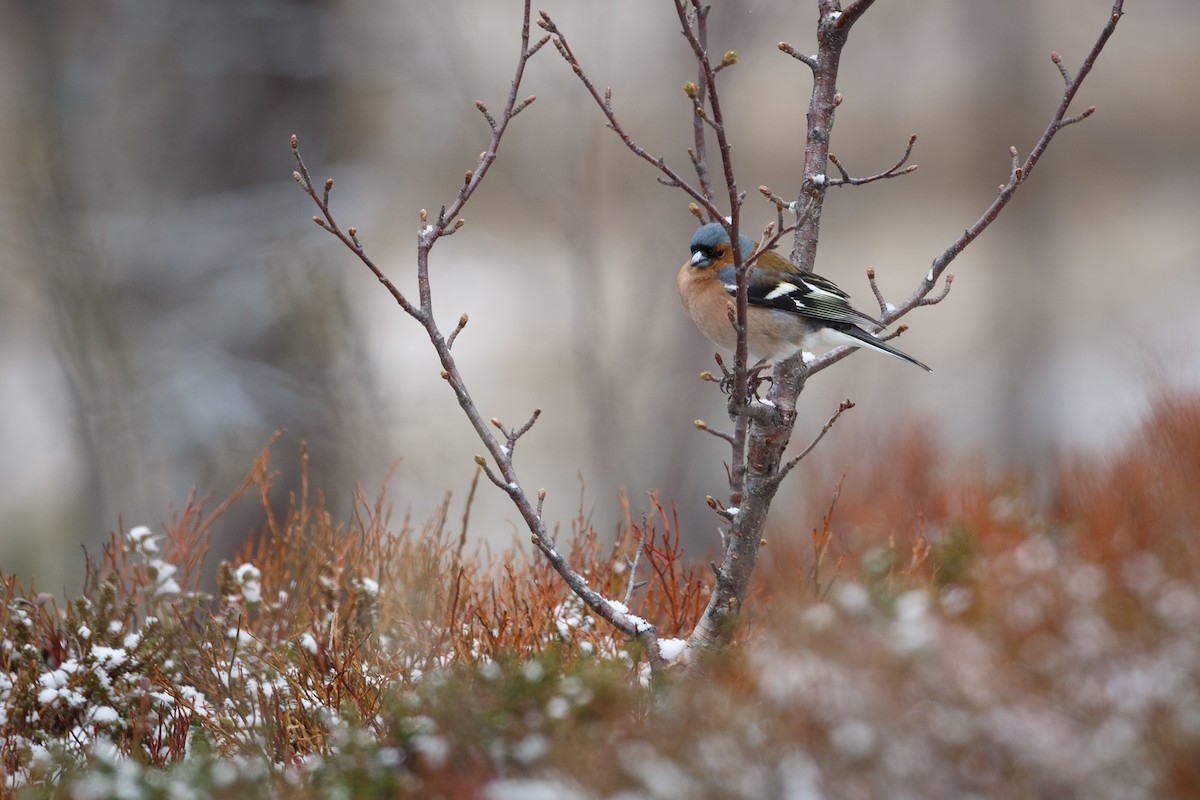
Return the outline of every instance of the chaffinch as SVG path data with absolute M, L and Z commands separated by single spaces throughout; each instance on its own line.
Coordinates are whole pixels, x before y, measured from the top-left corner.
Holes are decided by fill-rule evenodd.
M 789 261 L 772 250 L 761 253 L 748 274 L 748 348 L 751 358 L 770 362 L 781 360 L 800 350 L 810 351 L 848 345 L 876 350 L 932 372 L 927 365 L 876 338 L 860 326 L 880 327 L 880 322 L 850 307 L 847 294 L 826 278 L 799 270 Z M 709 223 L 698 229 L 691 242 L 692 257 L 680 269 L 677 279 L 681 302 L 703 333 L 718 346 L 732 350 L 736 348 L 736 332 L 728 314 L 736 296 L 736 279 L 732 247 L 726 230 L 718 223 Z M 739 238 L 742 258 L 751 257 L 757 245 L 744 234 Z

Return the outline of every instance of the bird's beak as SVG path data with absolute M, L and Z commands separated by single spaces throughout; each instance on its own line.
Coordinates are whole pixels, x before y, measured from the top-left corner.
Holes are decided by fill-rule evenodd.
M 691 256 L 690 263 L 694 266 L 708 265 L 708 260 L 705 256 L 703 250 L 698 250 Z

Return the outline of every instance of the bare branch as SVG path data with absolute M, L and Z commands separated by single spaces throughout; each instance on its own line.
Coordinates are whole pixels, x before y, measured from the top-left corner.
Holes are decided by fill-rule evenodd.
M 708 506 L 719 516 L 728 521 L 732 521 L 735 517 L 737 512 L 737 508 L 727 508 L 720 503 L 717 499 L 708 494 L 705 499 Z
M 674 0 L 681 31 L 691 48 L 697 65 L 697 81 L 684 84 L 684 91 L 692 103 L 694 145 L 687 153 L 700 181 L 699 189 L 689 184 L 660 157 L 651 156 L 631 139 L 615 115 L 609 91 L 602 98 L 575 55 L 562 32 L 545 12 L 541 12 L 539 25 L 553 35 L 556 48 L 604 113 L 608 125 L 636 156 L 654 165 L 661 175 L 657 180 L 664 185 L 681 188 L 693 201 L 692 212 L 700 210 L 726 227 L 732 241 L 739 240 L 740 206 L 745 194 L 738 191 L 732 166 L 731 151 L 715 81 L 717 71 L 737 63 L 737 53 L 728 51 L 717 68 L 709 61 L 706 19 L 710 9 L 697 0 Z M 739 248 L 733 248 L 738 287 L 731 313 L 732 324 L 738 332 L 733 378 L 722 381 L 722 385 L 731 389 L 730 407 L 739 408 L 747 403 L 749 396 L 747 378 L 746 319 L 748 306 L 746 284 L 749 263 Z M 727 191 L 730 214 L 728 218 L 715 206 L 707 157 L 705 129 L 710 127 L 716 138 Z M 747 419 L 738 415 L 731 444 L 732 451 L 731 493 L 737 503 L 744 489 Z
M 887 311 L 881 318 L 883 325 L 890 325 L 924 303 L 947 267 L 968 246 L 991 225 L 1007 205 L 1018 188 L 1029 178 L 1041 157 L 1060 130 L 1090 116 L 1095 111 L 1093 106 L 1074 117 L 1067 117 L 1068 109 L 1123 15 L 1124 0 L 1115 0 L 1108 19 L 1078 71 L 1072 77 L 1068 72 L 1064 80 L 1064 92 L 1048 124 L 1025 160 L 1021 162 L 1015 148 L 1010 148 L 1011 167 L 1008 181 L 1000 187 L 997 195 L 981 216 L 941 253 L 933 261 L 929 272 L 905 301 Z M 809 365 L 809 375 L 824 369 L 849 355 L 853 348 L 840 347 L 823 355 Z M 1060 58 L 1051 58 L 1061 73 L 1066 71 Z M 943 287 L 943 295 L 949 288 Z
M 634 557 L 631 562 L 627 558 L 627 563 L 630 571 L 630 575 L 626 593 L 623 602 L 626 607 L 629 607 L 632 599 L 633 592 L 641 585 L 636 580 L 639 563 L 645 544 L 647 529 L 647 516 L 643 512 L 639 532 L 639 536 L 637 546 L 635 550 Z
M 694 421 L 694 426 L 699 430 L 710 434 L 727 442 L 732 445 L 734 440 L 732 435 L 717 430 L 710 427 L 702 420 L 698 419 Z
M 649 163 L 661 172 L 668 186 L 676 186 L 683 190 L 713 218 L 720 218 L 722 214 L 705 194 L 688 183 L 675 170 L 668 166 L 663 158 L 653 156 L 635 142 L 625 130 L 616 117 L 611 104 L 611 93 L 607 92 L 602 96 L 585 72 L 563 34 L 545 11 L 540 11 L 538 24 L 552 35 L 554 43 L 560 54 L 576 74 L 605 116 L 610 127 L 634 155 Z
M 799 52 L 791 45 L 785 42 L 778 43 L 778 49 L 783 52 L 802 62 L 815 72 L 818 67 L 818 62 L 815 56 L 806 55 Z
M 722 107 L 715 81 L 715 71 L 708 57 L 707 24 L 708 9 L 698 0 L 673 0 L 682 32 L 691 47 L 698 67 L 698 83 L 707 90 L 713 130 L 716 136 L 721 165 L 724 175 L 730 211 L 728 223 L 718 216 L 728 233 L 732 243 L 740 240 L 740 210 L 744 194 L 738 191 L 733 168 L 731 150 L 724 121 Z M 736 287 L 733 322 L 737 334 L 733 375 L 729 404 L 734 412 L 747 404 L 750 394 L 747 336 L 749 262 L 739 247 L 733 247 Z M 745 489 L 746 465 L 744 454 L 748 432 L 748 419 L 737 414 L 731 449 L 730 484 L 732 503 L 740 503 Z M 696 158 L 705 164 L 704 143 L 700 131 L 696 131 Z M 695 108 L 702 119 L 709 122 L 709 116 L 701 104 Z M 727 52 L 725 61 L 731 61 Z
M 854 186 L 864 185 L 878 180 L 887 179 L 909 174 L 917 169 L 919 165 L 904 166 L 911 154 L 918 136 L 914 133 L 910 137 L 903 155 L 893 166 L 881 173 L 867 177 L 859 178 L 852 178 L 847 172 L 833 153 L 829 153 L 829 160 L 838 170 L 842 177 L 829 179 L 827 186 L 855 185 Z
M 892 330 L 877 337 L 880 341 L 889 341 L 899 337 L 905 333 L 910 327 L 906 324 L 900 324 L 899 326 Z
M 784 464 L 777 474 L 774 479 L 776 484 L 781 483 L 795 466 L 802 460 L 810 454 L 843 414 L 856 406 L 849 398 L 840 403 L 838 408 L 822 427 L 817 435 L 804 450 Z
M 723 538 L 724 555 L 706 611 L 688 639 L 690 646 L 708 650 L 727 641 L 732 621 L 742 605 L 757 558 L 767 514 L 779 484 L 775 477 L 794 425 L 796 400 L 807 379 L 808 368 L 799 355 L 775 366 L 768 398 L 771 404 L 759 403 L 736 417 L 734 456 L 731 465 L 732 507 L 739 510 L 730 520 L 730 535 Z M 851 25 L 870 6 L 870 0 L 858 0 L 849 14 L 844 13 L 838 0 L 819 0 L 818 53 L 811 60 L 801 59 L 813 69 L 814 83 L 808 111 L 801 197 L 785 206 L 797 216 L 791 258 L 799 270 L 811 270 L 815 260 L 820 218 L 827 186 L 828 143 L 833 122 L 833 111 L 842 99 L 836 88 L 841 52 Z M 739 341 L 735 362 L 735 389 L 746 392 L 740 397 L 731 398 L 731 405 L 749 405 L 750 380 L 745 368 L 745 282 L 751 261 L 775 243 L 767 241 L 746 261 L 738 260 L 739 248 L 734 248 L 738 290 Z M 733 223 L 727 227 L 731 241 L 737 241 L 737 207 L 735 202 Z M 785 229 L 780 215 L 777 220 L 780 233 Z M 698 62 L 704 54 L 696 52 Z
M 926 297 L 921 299 L 917 305 L 924 306 L 934 305 L 944 300 L 949 294 L 954 277 L 954 273 L 945 273 L 944 282 L 942 290 L 938 295 L 931 297 Z
M 840 28 L 849 28 L 862 14 L 866 12 L 874 2 L 874 0 L 855 0 L 842 11 L 840 16 L 837 20 L 836 25 Z
M 890 305 L 885 300 L 879 287 L 877 281 L 874 267 L 867 267 L 867 275 L 870 286 L 879 306 L 881 314 L 886 314 Z
M 713 68 L 713 75 L 728 67 L 735 66 L 738 62 L 738 55 L 736 51 L 731 50 L 724 53 L 722 60 L 717 66 Z M 710 7 L 706 7 L 705 11 L 707 12 Z
M 544 36 L 536 43 L 526 51 L 526 58 L 529 59 L 535 54 L 546 44 L 551 40 L 552 36 L 548 34 Z
M 494 132 L 497 128 L 497 123 L 496 121 L 482 101 L 477 100 L 475 104 L 477 109 L 481 112 L 487 121 L 490 127 Z
M 537 99 L 535 95 L 531 95 L 526 98 L 513 109 L 512 113 L 512 117 L 516 116 L 532 104 Z
M 319 197 L 313 187 L 311 176 L 300 154 L 298 138 L 294 133 L 291 137 L 291 149 L 297 164 L 297 171 L 292 174 L 305 192 L 310 196 L 321 212 L 321 216 L 314 216 L 313 221 L 336 237 L 353 252 L 357 255 L 393 297 L 405 312 L 419 321 L 424 322 L 425 314 L 408 300 L 373 261 L 365 253 L 357 240 L 357 228 L 351 227 L 347 233 L 342 231 L 333 216 L 326 200 L 327 192 Z M 327 186 L 332 186 L 332 182 L 327 182 Z
M 1080 114 L 1061 120 L 1057 126 L 1060 129 L 1079 122 L 1095 113 L 1097 107 L 1093 106 L 1090 106 Z
M 494 473 L 488 464 L 485 457 L 477 454 L 474 459 L 476 464 L 481 468 L 490 481 L 503 491 L 510 494 L 512 493 L 512 487 Z
M 688 152 L 700 184 L 700 189 L 704 196 L 711 201 L 713 197 L 713 193 L 710 174 L 707 161 L 707 151 L 702 118 L 697 114 L 693 119 L 693 130 L 694 146 Z M 709 85 L 706 80 L 703 65 L 697 65 L 697 83 L 685 83 L 685 93 L 692 99 L 695 112 L 702 111 L 707 100 Z M 708 45 L 707 34 L 707 16 L 712 7 L 695 7 L 695 15 L 699 38 L 702 48 L 707 52 Z
M 1072 83 L 1072 76 L 1064 64 L 1060 55 L 1056 52 L 1052 52 L 1050 57 L 1052 61 L 1058 69 L 1064 81 L 1065 87 L 1069 89 Z
M 804 271 L 812 271 L 815 265 L 823 203 L 828 184 L 826 174 L 830 139 L 834 118 L 834 111 L 841 101 L 837 86 L 841 54 L 852 26 L 870 6 L 873 0 L 858 0 L 845 10 L 837 0 L 818 0 L 819 19 L 817 32 L 818 52 L 815 58 L 814 79 L 806 116 L 807 121 L 806 140 L 800 197 L 806 196 L 816 202 L 811 212 L 796 231 L 790 260 Z
M 468 322 L 469 318 L 467 314 L 463 312 L 456 327 L 448 338 L 446 344 L 447 349 L 451 349 L 459 333 L 464 329 Z
M 369 258 L 358 241 L 356 228 L 343 233 L 329 210 L 328 195 L 333 183 L 328 180 L 320 197 L 314 189 L 311 176 L 300 155 L 296 136 L 290 142 L 298 167 L 293 177 L 322 213 L 313 219 L 323 228 L 336 236 L 365 264 L 394 297 L 401 308 L 423 326 L 442 364 L 441 376 L 453 390 L 461 408 L 495 464 L 495 471 L 482 454 L 474 459 L 491 482 L 508 494 L 529 528 L 532 540 L 562 579 L 592 611 L 625 634 L 638 639 L 645 646 L 652 668 L 659 669 L 663 662 L 658 648 L 656 629 L 645 621 L 616 607 L 592 589 L 557 550 L 541 518 L 546 491 L 538 491 L 536 508 L 521 487 L 512 460 L 512 449 L 518 439 L 531 428 L 541 411 L 535 410 L 529 421 L 519 429 L 505 433 L 498 420 L 493 423 L 506 435 L 503 442 L 492 434 L 470 395 L 451 351 L 451 345 L 468 320 L 464 314 L 449 338 L 444 337 L 434 318 L 429 270 L 429 253 L 438 239 L 459 230 L 464 222 L 459 216 L 497 158 L 498 149 L 512 119 L 533 102 L 533 96 L 518 102 L 518 94 L 528 60 L 552 37 L 548 37 L 529 47 L 531 0 L 525 0 L 520 53 L 503 112 L 496 118 L 481 101 L 476 104 L 492 129 L 492 135 L 475 168 L 465 173 L 463 184 L 450 207 L 442 207 L 432 224 L 424 208 L 420 213 L 421 228 L 418 236 L 417 265 L 418 304 L 411 303 Z
M 737 195 L 736 181 L 733 172 L 730 148 L 726 135 L 721 103 L 715 85 L 715 73 L 707 53 L 707 11 L 698 0 L 691 0 L 696 26 L 689 24 L 686 0 L 673 0 L 682 32 L 692 49 L 698 65 L 702 85 L 708 89 L 708 103 L 712 111 L 711 121 L 717 136 L 731 212 L 735 212 L 740 205 Z M 736 242 L 735 229 L 731 234 L 731 239 Z M 745 319 L 745 314 L 739 312 L 739 319 Z
M 535 408 L 527 422 L 519 428 L 511 432 L 509 436 L 510 447 L 515 445 L 516 442 L 531 429 L 540 416 L 541 412 L 541 408 Z

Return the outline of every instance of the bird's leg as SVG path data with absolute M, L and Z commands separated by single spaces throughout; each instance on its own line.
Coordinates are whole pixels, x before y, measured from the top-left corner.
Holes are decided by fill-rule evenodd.
M 747 370 L 748 399 L 759 400 L 758 389 L 763 383 L 771 383 L 773 378 L 760 374 L 771 365 L 764 358 Z M 733 393 L 735 373 L 729 370 L 719 354 L 715 354 L 714 358 L 723 375 L 718 382 L 722 392 L 728 395 Z
M 758 390 L 764 383 L 769 384 L 773 383 L 773 379 L 771 375 L 762 375 L 763 371 L 767 369 L 771 366 L 765 358 L 749 369 L 747 377 L 750 397 L 754 400 L 760 400 Z
M 716 363 L 721 372 L 721 377 L 718 382 L 721 392 L 728 395 L 732 395 L 733 389 L 734 372 L 728 369 L 719 353 L 713 355 Z

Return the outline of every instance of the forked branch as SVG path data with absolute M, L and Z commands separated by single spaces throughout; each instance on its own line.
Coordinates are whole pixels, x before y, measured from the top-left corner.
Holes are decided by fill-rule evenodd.
M 1115 0 L 1107 21 L 1079 69 L 1073 76 L 1056 52 L 1050 58 L 1064 79 L 1064 91 L 1049 122 L 1027 157 L 1022 162 L 1015 147 L 1010 149 L 1011 166 L 1008 181 L 999 187 L 998 193 L 979 218 L 934 259 L 927 275 L 904 301 L 896 305 L 880 303 L 886 309 L 879 319 L 884 326 L 888 326 L 918 307 L 937 303 L 948 293 L 953 276 L 948 274 L 941 293 L 930 297 L 939 279 L 956 257 L 995 221 L 1021 185 L 1027 180 L 1059 131 L 1088 117 L 1096 110 L 1092 106 L 1079 114 L 1068 118 L 1067 113 L 1079 90 L 1117 26 L 1123 14 L 1124 0 Z M 808 366 L 811 374 L 826 368 L 846 357 L 854 348 L 841 347 L 823 355 Z
M 915 133 L 910 136 L 905 150 L 901 157 L 892 167 L 878 174 L 861 178 L 852 178 L 833 153 L 829 153 L 829 160 L 839 171 L 841 178 L 833 178 L 828 180 L 828 186 L 854 185 L 858 186 L 881 180 L 909 174 L 918 169 L 918 165 L 904 166 L 910 157 L 917 138 Z
M 476 104 L 492 132 L 490 141 L 473 168 L 465 172 L 463 182 L 453 202 L 431 220 L 426 210 L 421 210 L 417 249 L 418 303 L 413 302 L 401 292 L 367 254 L 353 226 L 343 231 L 330 210 L 331 178 L 318 193 L 300 153 L 297 136 L 292 136 L 291 147 L 297 166 L 294 178 L 312 199 L 320 213 L 313 222 L 335 236 L 361 260 L 390 293 L 403 310 L 423 326 L 442 364 L 441 377 L 447 382 L 491 459 L 479 454 L 475 459 L 486 476 L 510 497 L 530 531 L 531 540 L 573 592 L 599 617 L 626 635 L 641 641 L 653 669 L 662 666 L 655 628 L 646 621 L 628 612 L 623 605 L 612 603 L 591 588 L 558 550 L 541 517 L 546 490 L 538 490 L 535 506 L 520 483 L 512 458 L 517 441 L 533 427 L 541 412 L 535 409 L 528 421 L 516 429 L 506 429 L 498 419 L 489 420 L 502 436 L 494 435 L 473 400 L 450 349 L 469 321 L 465 313 L 447 338 L 438 327 L 433 311 L 433 296 L 429 273 L 429 253 L 438 240 L 459 230 L 465 224 L 460 214 L 479 186 L 497 157 L 499 148 L 511 121 L 534 101 L 533 95 L 519 101 L 520 87 L 527 62 L 552 38 L 549 34 L 530 46 L 531 0 L 525 1 L 521 36 L 521 48 L 507 100 L 501 113 L 496 117 L 481 101 Z

